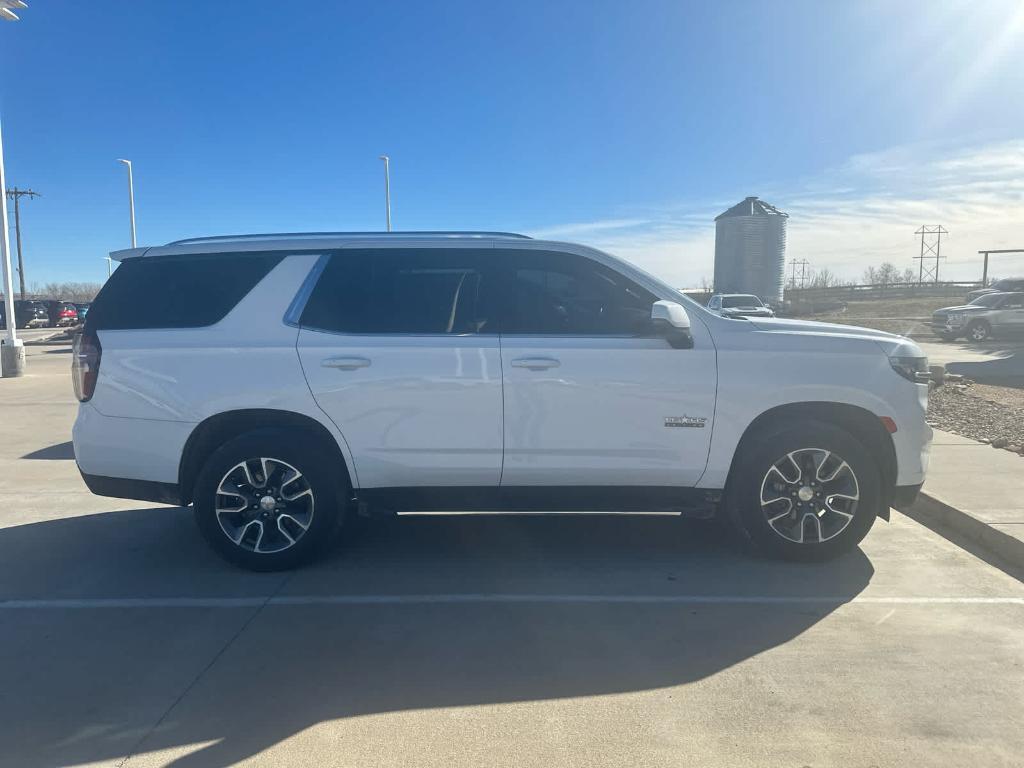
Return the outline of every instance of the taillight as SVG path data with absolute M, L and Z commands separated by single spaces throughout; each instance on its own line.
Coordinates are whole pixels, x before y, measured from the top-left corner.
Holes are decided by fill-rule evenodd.
M 59 314 L 60 317 L 77 317 L 77 312 L 73 310 L 69 309 L 62 309 Z
M 101 345 L 94 331 L 85 331 L 75 335 L 73 343 L 72 376 L 75 394 L 79 401 L 86 402 L 94 395 L 101 359 Z

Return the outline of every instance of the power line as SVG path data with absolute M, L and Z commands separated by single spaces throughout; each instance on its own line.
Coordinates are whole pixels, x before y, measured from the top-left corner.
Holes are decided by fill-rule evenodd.
M 25 280 L 22 250 L 22 244 L 20 222 L 20 199 L 23 197 L 38 197 L 42 195 L 32 190 L 21 190 L 16 187 L 6 190 L 6 196 L 14 201 L 16 241 L 20 294 L 20 299 L 25 300 Z

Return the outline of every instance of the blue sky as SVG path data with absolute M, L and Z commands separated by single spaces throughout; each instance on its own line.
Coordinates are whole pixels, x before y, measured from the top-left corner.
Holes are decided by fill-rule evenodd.
M 759 195 L 791 213 L 789 254 L 852 277 L 885 258 L 910 267 L 917 247 L 913 232 L 921 223 L 943 223 L 949 230 L 947 276 L 976 278 L 979 247 L 1024 247 L 1024 8 L 1019 2 L 479 2 L 204 2 L 30 0 L 20 22 L 0 24 L 0 113 L 4 122 L 8 184 L 35 188 L 45 196 L 22 206 L 28 282 L 101 279 L 106 251 L 127 246 L 128 232 L 124 169 L 115 158 L 134 160 L 139 244 L 212 233 L 383 228 L 381 152 L 392 156 L 393 217 L 396 229 L 506 229 L 590 243 L 619 253 L 683 286 L 712 273 L 714 215 L 748 194 Z M 1024 259 L 993 266 L 996 273 L 1024 272 Z

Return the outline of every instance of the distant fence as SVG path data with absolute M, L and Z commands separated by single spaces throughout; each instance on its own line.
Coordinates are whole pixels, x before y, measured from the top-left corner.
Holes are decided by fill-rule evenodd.
M 924 284 L 912 283 L 892 283 L 884 285 L 844 285 L 840 286 L 804 288 L 786 288 L 784 294 L 784 303 L 796 305 L 815 305 L 841 302 L 909 298 L 962 298 L 968 291 L 981 287 L 979 282 L 941 282 Z M 682 290 L 686 295 L 701 304 L 706 304 L 712 295 L 711 290 Z
M 863 301 L 887 299 L 926 297 L 943 298 L 962 297 L 969 291 L 979 287 L 978 282 L 942 282 L 921 284 L 915 283 L 893 283 L 885 285 L 852 285 L 806 288 L 785 288 L 785 301 L 795 303 L 817 303 L 825 301 Z

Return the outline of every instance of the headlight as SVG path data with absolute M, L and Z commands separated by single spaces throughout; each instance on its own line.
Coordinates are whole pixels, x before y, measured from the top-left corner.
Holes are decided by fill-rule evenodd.
M 930 376 L 926 357 L 917 357 L 896 356 L 888 358 L 893 369 L 904 378 L 915 383 L 928 383 Z

